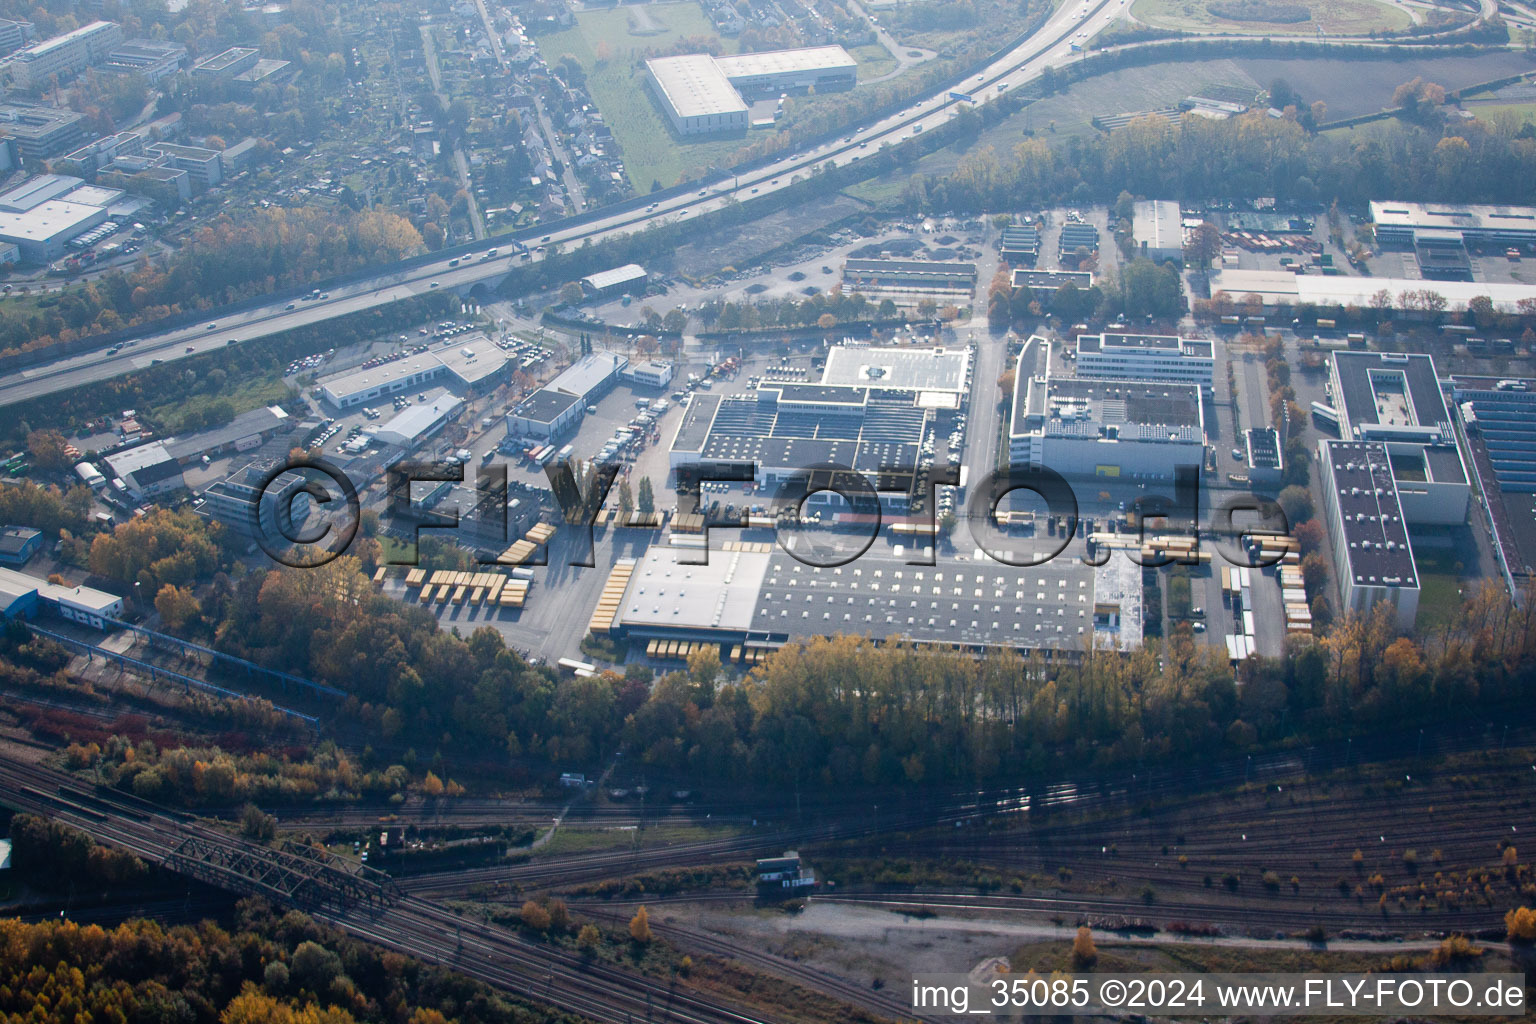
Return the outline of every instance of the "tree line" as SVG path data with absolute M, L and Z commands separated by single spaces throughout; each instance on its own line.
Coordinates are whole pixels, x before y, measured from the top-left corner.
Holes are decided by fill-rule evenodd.
M 1275 119 L 1257 111 L 1225 120 L 1185 117 L 1178 126 L 1157 115 L 1147 115 L 1111 132 L 1072 137 L 1055 147 L 1039 136 L 1026 139 L 1004 153 L 987 144 L 969 152 L 944 176 L 920 174 L 911 177 L 900 200 L 907 210 L 927 214 L 968 214 L 1017 208 L 1022 195 L 1038 206 L 1113 200 L 1119 193 L 1199 200 L 1243 200 L 1256 195 L 1275 196 L 1282 204 L 1310 205 L 1334 199 L 1357 208 L 1374 199 L 1509 203 L 1528 202 L 1526 184 L 1536 173 L 1536 128 L 1500 118 L 1440 123 L 1388 122 L 1389 129 L 1350 137 L 1310 133 L 1294 115 Z
M 29 351 L 194 310 L 206 309 L 298 286 L 426 251 L 420 234 L 405 217 L 379 209 L 356 211 L 341 205 L 334 207 L 274 208 L 243 212 L 238 219 L 224 213 L 203 225 L 183 247 L 163 262 L 144 258 L 130 271 L 116 271 L 54 296 L 0 302 L 0 356 Z

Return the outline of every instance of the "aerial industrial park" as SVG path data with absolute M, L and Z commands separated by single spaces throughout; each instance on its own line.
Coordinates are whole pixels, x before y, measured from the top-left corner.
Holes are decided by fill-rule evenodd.
M 1383 0 L 644 1 L 0 1 L 0 994 L 15 1020 L 158 1019 L 403 1024 L 555 1021 L 801 1024 L 1073 1015 L 1119 1020 L 1366 1015 L 1403 1020 L 1526 1019 L 1536 947 L 1536 882 L 1527 848 L 1536 765 L 1536 56 L 1536 7 Z

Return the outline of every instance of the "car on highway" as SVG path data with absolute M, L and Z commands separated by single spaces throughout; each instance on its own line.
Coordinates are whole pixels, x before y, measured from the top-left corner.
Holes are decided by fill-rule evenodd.
M 433 280 L 430 284 L 430 288 L 434 289 L 439 287 L 439 282 Z
M 210 323 L 206 326 L 208 330 L 213 330 L 217 329 L 217 323 Z
M 706 195 L 706 189 L 701 189 L 697 192 L 697 196 L 702 197 Z
M 285 308 L 286 311 L 291 311 L 296 308 L 296 304 L 292 303 L 288 303 Z
M 755 187 L 754 187 L 750 190 L 752 195 L 753 194 L 757 194 L 759 192 L 759 188 Z
M 539 240 L 542 242 L 548 242 L 552 239 L 550 235 L 546 235 Z
M 229 338 L 226 343 L 228 345 L 234 345 L 238 343 L 238 339 L 234 338 Z
M 184 351 L 191 354 L 194 350 L 194 346 L 188 345 Z

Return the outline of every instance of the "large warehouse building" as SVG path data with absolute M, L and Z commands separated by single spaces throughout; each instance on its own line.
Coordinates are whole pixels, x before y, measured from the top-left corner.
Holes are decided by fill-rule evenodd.
M 675 131 L 681 136 L 746 131 L 748 120 L 748 106 L 712 58 L 705 53 L 651 59 L 646 61 L 649 80 L 657 98 L 669 117 Z
M 1333 353 L 1331 368 L 1332 391 L 1338 410 L 1342 436 L 1347 440 L 1379 441 L 1385 445 L 1402 509 L 1410 524 L 1459 525 L 1466 521 L 1471 488 L 1432 358 L 1428 355 L 1342 351 Z
M 1133 236 L 1137 254 L 1159 263 L 1171 261 L 1183 265 L 1183 251 L 1182 208 L 1178 202 L 1167 200 L 1148 200 L 1134 202 Z
M 1204 463 L 1206 442 L 1200 386 L 1189 384 L 1051 376 L 1049 342 L 1037 336 L 1028 340 L 1018 362 L 1008 447 L 1013 465 L 1048 468 L 1069 478 L 1172 479 L 1181 465 L 1199 469 Z
M 1403 631 L 1413 628 L 1420 590 L 1404 510 L 1401 506 L 1387 446 L 1379 442 L 1322 439 L 1319 444 L 1325 519 L 1334 555 L 1334 567 L 1346 611 L 1362 615 L 1383 601 L 1394 606 L 1396 623 Z
M 1514 591 L 1536 577 L 1536 470 L 1536 380 L 1463 376 L 1453 376 L 1453 397 L 1468 448 L 1467 461 L 1473 468 L 1486 501 L 1484 511 L 1507 585 Z
M 745 97 L 852 88 L 856 81 L 856 61 L 840 46 L 818 47 L 714 57 L 708 54 L 691 54 L 650 59 L 645 62 L 651 87 L 679 135 L 688 135 L 746 131 L 750 112 Z
M 1076 657 L 1090 645 L 1125 650 L 1139 646 L 1142 636 L 1140 567 L 1118 555 L 1099 568 L 1067 557 L 1034 567 L 1009 566 L 986 559 L 928 566 L 911 564 L 900 549 L 877 544 L 851 564 L 833 568 L 806 564 L 773 543 L 730 541 L 703 562 L 699 551 L 660 545 L 650 547 L 634 566 L 607 629 L 631 640 L 694 641 L 770 650 L 795 640 L 841 633 L 977 650 L 1001 647 L 1044 651 L 1047 657 Z
M 1407 246 L 1415 244 L 1416 238 L 1426 232 L 1459 235 L 1463 242 L 1476 244 L 1519 245 L 1536 244 L 1536 208 L 1526 207 L 1455 204 L 1427 204 L 1391 201 L 1370 202 L 1370 212 L 1377 239 L 1380 243 Z
M 1486 295 L 1500 311 L 1515 313 L 1521 300 L 1536 300 L 1536 285 L 1499 282 L 1295 274 L 1290 271 L 1227 269 L 1212 273 L 1211 293 L 1224 292 L 1236 301 L 1255 294 L 1267 310 L 1289 309 L 1299 305 L 1372 308 L 1378 295 L 1384 292 L 1389 312 L 1413 314 L 1414 303 L 1404 300 L 1426 291 L 1438 294 L 1445 299 L 1445 308 L 1452 311 L 1464 309 L 1473 298 Z

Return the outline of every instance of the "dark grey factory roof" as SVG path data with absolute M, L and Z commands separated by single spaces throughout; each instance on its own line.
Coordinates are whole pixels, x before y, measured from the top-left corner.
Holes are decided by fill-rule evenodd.
M 695 393 L 690 399 L 680 424 L 672 446 L 674 451 L 698 452 L 702 449 L 721 401 L 721 395 Z
M 534 422 L 551 423 L 583 399 L 579 396 L 551 390 L 545 388 L 533 392 L 514 409 L 514 415 Z
M 1378 442 L 1328 441 L 1326 445 L 1333 468 L 1333 481 L 1349 567 L 1356 585 L 1378 585 L 1417 586 L 1415 565 L 1390 463 L 1383 444 Z
M 1428 355 L 1335 351 L 1333 358 L 1340 387 L 1344 413 L 1353 427 L 1382 423 L 1371 378 L 1373 372 L 1382 371 L 1402 374 L 1413 418 L 1418 425 L 1429 427 L 1443 425 L 1449 430 L 1449 418 L 1432 358 Z

